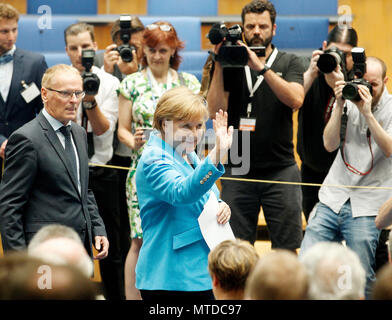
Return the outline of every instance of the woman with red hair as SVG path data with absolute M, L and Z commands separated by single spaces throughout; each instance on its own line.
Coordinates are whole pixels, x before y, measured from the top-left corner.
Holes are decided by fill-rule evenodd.
M 146 26 L 143 35 L 143 54 L 141 70 L 126 77 L 121 83 L 119 90 L 119 116 L 118 137 L 120 141 L 132 149 L 131 164 L 126 183 L 127 200 L 132 242 L 125 264 L 125 284 L 126 298 L 132 300 L 141 299 L 140 293 L 135 287 L 135 268 L 143 237 L 142 233 L 139 206 L 136 192 L 135 173 L 136 167 L 149 133 L 152 128 L 153 117 L 157 103 L 162 94 L 172 88 L 179 86 L 186 86 L 195 93 L 199 92 L 200 84 L 195 76 L 187 73 L 177 71 L 181 61 L 179 50 L 184 49 L 184 44 L 178 37 L 174 27 L 169 23 L 162 20 Z

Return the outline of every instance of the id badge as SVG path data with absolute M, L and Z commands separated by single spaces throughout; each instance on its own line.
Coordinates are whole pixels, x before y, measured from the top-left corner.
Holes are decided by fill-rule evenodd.
M 32 82 L 32 83 L 28 85 L 24 85 L 24 89 L 21 92 L 21 94 L 26 103 L 30 103 L 33 100 L 38 96 L 40 95 L 40 91 L 34 82 Z
M 240 118 L 239 130 L 242 131 L 255 131 L 256 125 L 256 118 Z

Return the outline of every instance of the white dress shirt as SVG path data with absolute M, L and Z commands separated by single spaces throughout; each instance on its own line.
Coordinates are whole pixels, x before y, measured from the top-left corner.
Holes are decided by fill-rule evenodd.
M 13 60 L 12 60 L 7 63 L 0 65 L 0 92 L 2 96 L 4 102 L 6 102 L 8 97 L 9 89 L 10 89 L 13 71 Z M 9 54 L 13 55 L 16 49 L 15 44 L 12 49 L 5 53 L 4 54 L 4 55 Z
M 334 185 L 364 186 L 383 187 L 392 187 L 392 157 L 387 158 L 377 144 L 371 135 L 371 143 L 374 165 L 372 170 L 369 174 L 362 176 L 349 171 L 343 161 L 340 151 L 337 154 L 335 159 L 323 184 Z M 340 188 L 321 186 L 319 193 L 319 197 L 320 201 L 328 206 L 337 214 L 345 202 L 350 199 L 353 217 L 368 216 L 376 216 L 381 205 L 392 196 L 392 191 L 382 189 Z M 344 152 L 346 160 L 350 165 L 362 172 L 367 172 L 371 166 L 372 156 L 368 145 L 367 134 L 368 126 L 365 119 L 358 109 L 351 101 L 347 101 L 347 109 L 348 119 Z M 379 102 L 375 107 L 373 113 L 375 118 L 387 133 L 392 137 L 392 97 L 385 88 Z
M 51 125 L 60 141 L 60 142 L 65 150 L 65 138 L 64 136 L 59 130 L 63 125 L 64 127 L 63 123 L 62 123 L 53 117 L 47 112 L 45 108 L 43 108 L 42 111 L 43 114 L 48 121 L 50 125 Z M 78 177 L 78 185 L 79 193 L 81 193 L 80 174 L 80 167 L 79 158 L 76 146 L 74 142 L 72 134 L 71 133 L 71 138 L 72 146 L 73 146 L 76 157 L 76 161 Z M 68 125 L 72 125 L 72 121 L 69 121 Z
M 97 75 L 100 80 L 100 84 L 98 92 L 95 98 L 97 105 L 104 116 L 106 117 L 110 124 L 109 129 L 103 134 L 98 136 L 94 134 L 93 137 L 95 153 L 90 160 L 90 163 L 105 164 L 112 158 L 113 152 L 113 136 L 118 116 L 118 99 L 116 91 L 118 88 L 120 83 L 118 79 L 110 74 L 109 74 L 97 67 L 93 66 L 91 71 Z M 77 112 L 77 123 L 81 125 L 82 123 L 82 105 L 80 105 Z M 88 121 L 87 131 L 92 133 L 92 128 L 90 122 Z

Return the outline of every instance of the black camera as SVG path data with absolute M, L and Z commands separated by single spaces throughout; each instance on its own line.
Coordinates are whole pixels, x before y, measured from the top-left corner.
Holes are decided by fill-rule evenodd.
M 137 49 L 134 46 L 129 44 L 131 36 L 131 16 L 127 15 L 124 15 L 120 16 L 120 39 L 122 40 L 123 44 L 114 49 L 112 49 L 118 51 L 121 57 L 124 62 L 131 62 L 133 59 L 132 51 Z
M 356 79 L 346 83 L 347 84 L 343 87 L 342 96 L 344 99 L 354 101 L 360 101 L 361 99 L 358 92 L 358 85 L 362 85 L 367 87 L 372 95 L 372 85 L 366 80 L 362 78 L 366 72 L 366 57 L 364 48 L 354 47 L 351 52 L 354 64 L 353 68 Z
M 317 66 L 322 73 L 330 73 L 334 71 L 339 64 L 344 75 L 346 74 L 346 54 L 334 46 L 330 48 L 326 50 L 319 56 L 319 60 L 317 62 Z
M 85 49 L 87 50 L 82 50 L 82 64 L 85 69 L 86 70 L 82 73 L 83 85 L 83 89 L 87 95 L 96 95 L 98 92 L 100 84 L 100 80 L 97 75 L 91 72 L 91 69 L 93 65 L 95 55 L 95 51 L 91 49 Z
M 242 39 L 242 31 L 241 26 L 237 24 L 229 28 L 227 28 L 225 24 L 214 24 L 209 32 L 207 36 L 212 44 L 216 45 L 224 41 L 215 59 L 220 62 L 223 67 L 242 67 L 246 65 L 248 61 L 248 53 L 245 47 L 238 45 L 237 41 Z M 265 56 L 265 47 L 250 47 L 251 50 L 255 51 L 258 56 Z

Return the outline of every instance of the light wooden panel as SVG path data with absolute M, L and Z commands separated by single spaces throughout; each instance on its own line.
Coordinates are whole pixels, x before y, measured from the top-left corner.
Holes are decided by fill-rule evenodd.
M 353 26 L 357 31 L 359 39 L 359 46 L 364 47 L 368 56 L 376 56 L 384 60 L 387 65 L 389 74 L 392 67 L 392 33 L 390 32 L 392 29 L 392 22 L 390 18 L 392 10 L 392 1 L 388 0 L 339 0 L 339 7 L 345 5 L 349 6 L 354 17 L 353 22 Z M 392 89 L 392 84 L 391 82 L 387 85 L 390 93 Z
M 112 27 L 112 23 L 108 24 L 102 25 L 94 25 L 94 29 L 95 39 L 97 43 L 98 47 L 99 50 L 104 49 L 110 44 L 112 43 L 112 41 L 110 33 Z
M 98 14 L 124 14 L 143 15 L 147 15 L 147 0 L 133 0 L 129 1 L 121 0 L 98 0 Z
M 20 14 L 26 14 L 27 12 L 27 0 L 9 0 L 5 1 L 0 1 L 2 3 L 7 3 L 11 5 L 17 9 Z
M 241 15 L 242 8 L 251 1 L 249 0 L 219 0 L 218 3 L 218 14 L 221 15 Z

